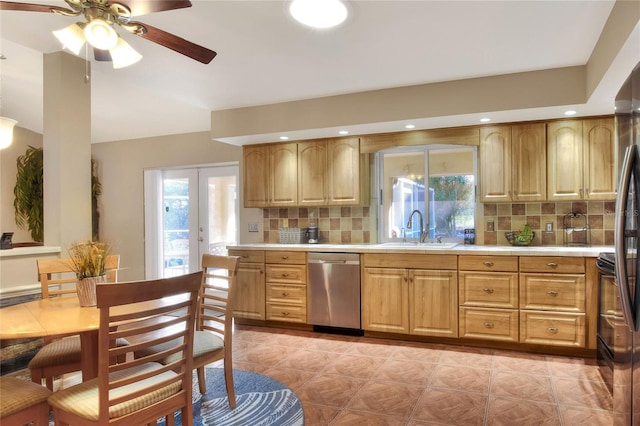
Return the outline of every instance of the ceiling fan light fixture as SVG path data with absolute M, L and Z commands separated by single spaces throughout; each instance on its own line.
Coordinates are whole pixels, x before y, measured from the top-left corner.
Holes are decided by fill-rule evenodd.
M 348 12 L 347 8 L 341 0 L 293 0 L 289 7 L 289 11 L 293 18 L 303 24 L 315 28 L 330 28 L 339 25 L 347 18 Z
M 143 56 L 140 54 L 128 44 L 125 40 L 118 36 L 118 40 L 116 44 L 113 48 L 109 50 L 111 57 L 114 70 L 126 67 L 134 64 L 139 61 Z
M 0 149 L 4 149 L 11 145 L 13 138 L 13 133 L 14 127 L 17 123 L 16 120 L 4 117 L 0 117 Z
M 94 47 L 103 50 L 109 50 L 115 47 L 119 40 L 119 36 L 111 24 L 105 20 L 100 18 L 94 18 L 84 27 L 84 35 L 87 41 Z
M 63 48 L 67 49 L 74 53 L 75 55 L 79 55 L 82 48 L 86 41 L 82 27 L 79 23 L 74 23 L 65 28 L 59 30 L 53 31 L 54 36 L 63 44 Z

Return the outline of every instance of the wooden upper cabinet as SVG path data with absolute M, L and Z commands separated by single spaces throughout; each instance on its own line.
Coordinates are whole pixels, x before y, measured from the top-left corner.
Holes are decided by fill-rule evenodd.
M 546 199 L 546 149 L 545 126 L 542 122 L 533 124 L 513 125 L 511 129 L 512 133 L 511 164 L 512 180 L 512 200 L 517 201 L 540 201 Z
M 269 149 L 270 155 L 270 170 L 269 189 L 270 197 L 269 204 L 272 206 L 293 206 L 297 205 L 297 166 L 297 143 L 284 143 L 280 144 L 271 145 Z
M 329 186 L 328 201 L 328 205 L 357 205 L 361 203 L 361 185 L 359 139 L 357 138 L 332 139 L 328 144 L 328 188 Z
M 327 175 L 327 140 L 298 142 L 298 202 L 300 206 L 323 205 L 327 203 L 327 194 L 328 190 Z
M 511 130 L 510 126 L 492 126 L 490 127 L 481 127 L 480 132 L 480 181 L 481 201 L 486 202 L 492 202 L 511 201 L 511 176 L 510 172 L 511 162 Z
M 361 181 L 359 143 L 359 138 L 343 138 L 339 139 L 298 142 L 298 204 L 307 206 L 316 205 L 357 205 L 361 203 Z
M 545 128 L 543 123 L 518 125 L 482 127 L 480 131 L 480 174 L 481 202 L 528 201 L 537 201 L 544 200 L 546 196 L 546 153 Z
M 617 164 L 613 118 L 603 118 L 552 122 L 547 125 L 548 169 L 548 200 L 615 200 Z
M 585 198 L 592 200 L 614 200 L 616 195 L 617 159 L 617 152 L 615 140 L 615 131 L 613 119 L 587 119 L 583 121 L 583 136 L 585 147 L 585 168 L 584 172 Z
M 244 207 L 267 207 L 269 203 L 269 146 L 249 146 L 243 148 L 243 187 L 244 191 L 243 195 L 244 203 Z
M 243 169 L 244 207 L 293 206 L 297 204 L 297 143 L 286 143 L 284 144 L 251 146 L 243 148 Z

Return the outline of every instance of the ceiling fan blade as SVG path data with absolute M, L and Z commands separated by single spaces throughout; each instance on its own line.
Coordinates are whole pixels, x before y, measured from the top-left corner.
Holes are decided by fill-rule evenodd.
M 0 10 L 28 11 L 37 12 L 52 12 L 55 10 L 65 13 L 76 13 L 72 10 L 61 7 L 52 5 L 47 5 L 26 3 L 22 3 L 6 1 L 0 1 Z
M 185 8 L 191 7 L 192 3 L 187 0 L 124 0 L 120 1 L 116 0 L 116 2 L 120 3 L 128 7 L 131 11 L 131 16 L 138 16 L 151 13 L 164 11 Z
M 98 61 L 112 61 L 111 53 L 107 50 L 103 50 L 95 48 L 93 48 L 94 56 L 95 60 Z
M 191 42 L 172 34 L 149 25 L 138 22 L 132 22 L 131 25 L 134 26 L 139 25 L 147 30 L 142 33 L 138 33 L 139 36 L 161 45 L 200 62 L 206 64 L 210 63 L 211 61 L 217 54 L 216 52 Z

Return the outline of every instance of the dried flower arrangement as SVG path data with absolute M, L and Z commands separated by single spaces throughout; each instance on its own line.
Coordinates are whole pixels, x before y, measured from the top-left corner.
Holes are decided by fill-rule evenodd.
M 73 264 L 72 268 L 78 279 L 82 279 L 90 277 L 98 277 L 106 274 L 106 260 L 111 248 L 109 244 L 102 242 L 87 241 L 85 242 L 73 242 L 68 251 Z

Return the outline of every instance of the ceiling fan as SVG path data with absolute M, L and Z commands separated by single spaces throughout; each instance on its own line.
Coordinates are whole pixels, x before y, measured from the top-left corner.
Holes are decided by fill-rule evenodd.
M 191 1 L 185 0 L 121 0 L 117 1 L 103 0 L 64 0 L 71 9 L 58 6 L 4 1 L 0 1 L 0 10 L 7 11 L 49 12 L 65 16 L 84 16 L 87 22 L 79 22 L 54 33 L 68 48 L 78 54 L 85 41 L 92 45 L 95 59 L 99 61 L 114 61 L 114 68 L 124 67 L 142 58 L 114 31 L 114 23 L 131 33 L 146 39 L 205 64 L 210 63 L 217 53 L 175 35 L 141 22 L 134 21 L 135 16 L 157 12 L 192 7 Z

